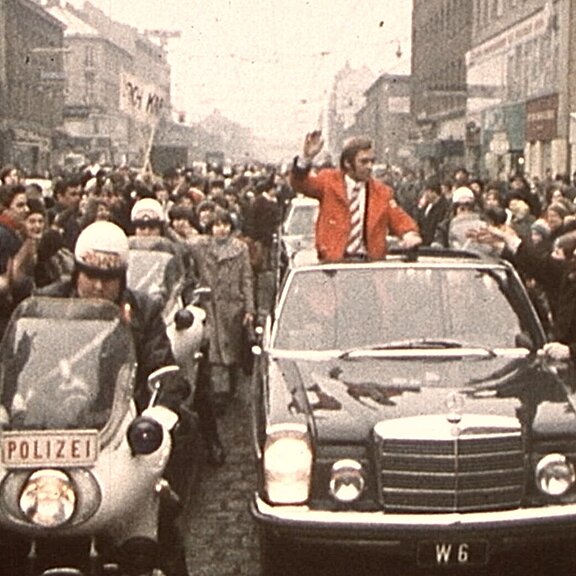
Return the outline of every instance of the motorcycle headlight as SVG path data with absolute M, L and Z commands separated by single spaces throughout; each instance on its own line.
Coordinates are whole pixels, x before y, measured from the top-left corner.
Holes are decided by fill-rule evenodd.
M 269 428 L 263 455 L 264 472 L 266 493 L 270 502 L 280 504 L 299 504 L 308 500 L 312 462 L 312 451 L 306 427 L 298 425 L 288 425 Z
M 538 463 L 535 470 L 535 478 L 538 489 L 543 493 L 550 496 L 561 496 L 574 486 L 576 479 L 576 473 L 573 465 L 563 454 L 549 454 L 541 459 Z
M 363 491 L 365 486 L 365 482 L 361 464 L 355 460 L 345 459 L 334 463 L 332 467 L 330 479 L 330 493 L 338 501 L 347 503 L 352 502 L 359 498 Z
M 56 527 L 65 524 L 73 515 L 76 504 L 76 495 L 73 484 L 68 475 L 61 471 L 52 469 L 42 469 L 31 474 L 23 488 L 19 501 L 20 509 L 29 521 L 37 525 L 47 527 Z

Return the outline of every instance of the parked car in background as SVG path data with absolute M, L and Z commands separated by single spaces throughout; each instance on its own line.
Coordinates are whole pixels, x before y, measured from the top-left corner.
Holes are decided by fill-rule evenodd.
M 280 265 L 283 272 L 294 263 L 296 256 L 300 251 L 314 248 L 315 242 L 315 227 L 319 206 L 318 200 L 304 197 L 297 197 L 292 200 L 281 228 L 280 235 Z
M 410 253 L 392 253 L 385 262 L 320 264 L 290 268 L 276 307 L 266 324 L 253 372 L 255 397 L 253 432 L 258 475 L 251 511 L 259 528 L 263 574 L 296 574 L 304 568 L 308 555 L 317 549 L 371 550 L 398 560 L 407 567 L 432 570 L 456 567 L 488 569 L 503 558 L 521 559 L 524 550 L 545 551 L 551 543 L 576 538 L 576 421 L 572 365 L 551 365 L 536 352 L 545 344 L 545 334 L 516 270 L 507 262 L 469 254 L 423 250 Z

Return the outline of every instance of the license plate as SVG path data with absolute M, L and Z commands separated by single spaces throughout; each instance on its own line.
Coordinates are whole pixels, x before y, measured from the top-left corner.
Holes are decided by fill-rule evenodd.
M 9 468 L 26 468 L 52 466 L 62 467 L 85 466 L 91 466 L 95 464 L 98 452 L 98 432 L 93 430 L 86 431 L 40 432 L 2 432 L 1 449 L 2 464 Z
M 419 565 L 426 566 L 449 566 L 486 565 L 488 558 L 488 545 L 486 541 L 452 541 L 444 542 L 426 541 L 418 543 L 417 558 Z

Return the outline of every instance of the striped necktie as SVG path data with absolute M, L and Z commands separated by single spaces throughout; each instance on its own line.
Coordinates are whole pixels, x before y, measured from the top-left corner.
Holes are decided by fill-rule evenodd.
M 353 255 L 358 253 L 362 245 L 362 237 L 363 227 L 362 216 L 360 206 L 360 192 L 362 187 L 362 183 L 357 183 L 353 189 L 349 205 L 351 221 L 350 235 L 346 250 L 347 253 Z

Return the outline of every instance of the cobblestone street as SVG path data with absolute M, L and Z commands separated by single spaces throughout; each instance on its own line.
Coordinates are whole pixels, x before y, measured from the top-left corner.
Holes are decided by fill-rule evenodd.
M 256 529 L 248 510 L 249 497 L 255 486 L 255 470 L 252 457 L 249 412 L 246 394 L 239 393 L 237 398 L 232 401 L 219 421 L 221 436 L 227 452 L 227 462 L 220 468 L 205 466 L 199 490 L 188 515 L 187 542 L 189 571 L 192 576 L 228 576 L 232 575 L 255 576 L 259 575 L 258 547 L 256 535 Z M 247 388 L 249 384 L 247 379 L 243 384 Z

